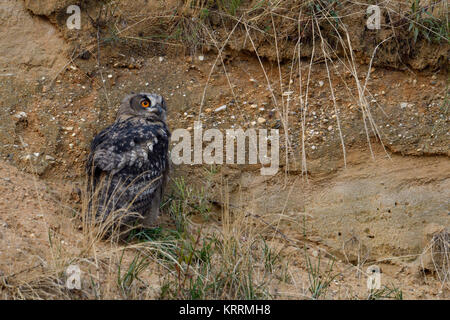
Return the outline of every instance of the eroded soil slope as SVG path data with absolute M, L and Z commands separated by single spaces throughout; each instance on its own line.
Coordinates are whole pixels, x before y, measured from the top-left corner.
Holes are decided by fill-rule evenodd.
M 365 292 L 365 280 L 353 274 L 353 265 L 361 268 L 374 263 L 381 265 L 388 281 L 402 287 L 409 298 L 448 297 L 448 282 L 443 284 L 433 273 L 433 265 L 426 253 L 433 235 L 450 227 L 450 185 L 448 89 L 448 74 L 435 63 L 431 69 L 407 71 L 382 67 L 388 59 L 370 69 L 364 56 L 354 63 L 354 74 L 344 62 L 326 66 L 322 60 L 285 61 L 279 65 L 263 51 L 267 42 L 260 38 L 262 55 L 272 59 L 267 60 L 248 51 L 235 51 L 240 45 L 229 46 L 219 55 L 213 51 L 200 52 L 169 46 L 104 41 L 97 47 L 95 33 L 80 31 L 80 38 L 89 39 L 90 46 L 76 47 L 77 37 L 62 30 L 55 5 L 41 6 L 25 1 L 27 8 L 39 16 L 31 14 L 20 0 L 2 2 L 2 39 L 0 87 L 0 154 L 2 161 L 0 169 L 0 273 L 8 276 L 42 266 L 42 259 L 54 253 L 48 239 L 49 229 L 70 247 L 82 240 L 82 234 L 64 208 L 80 206 L 71 189 L 82 184 L 84 176 L 84 163 L 92 137 L 114 120 L 118 105 L 125 94 L 134 91 L 156 92 L 164 96 L 169 104 L 169 127 L 193 129 L 195 120 L 201 120 L 204 128 L 278 128 L 281 135 L 281 163 L 279 172 L 275 176 L 261 177 L 258 165 L 217 166 L 205 197 L 217 207 L 210 222 L 194 216 L 209 229 L 220 223 L 220 208 L 226 205 L 244 210 L 270 225 L 272 244 L 276 247 L 289 243 L 293 252 L 306 242 L 312 254 L 321 249 L 333 255 L 346 276 L 344 295 L 334 283 L 336 299 L 353 297 L 352 291 Z M 175 166 L 173 177 L 184 177 L 189 184 L 201 186 L 209 166 Z M 300 282 L 307 279 L 305 261 L 293 254 L 293 272 Z M 433 63 L 418 54 L 411 60 L 423 69 Z M 298 288 L 281 285 L 273 290 L 291 292 L 282 297 L 299 298 L 293 292 Z M 360 99 L 358 89 L 367 83 L 364 101 Z M 406 66 L 395 58 L 392 67 Z M 444 49 L 437 46 L 436 52 L 440 58 Z M 292 56 L 287 44 L 285 55 Z

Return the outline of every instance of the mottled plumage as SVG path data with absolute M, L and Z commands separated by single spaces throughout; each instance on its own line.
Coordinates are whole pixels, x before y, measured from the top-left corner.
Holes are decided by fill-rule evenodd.
M 90 212 L 94 211 L 97 221 L 108 221 L 116 223 L 130 225 L 140 216 L 144 218 L 147 223 L 153 223 L 159 213 L 159 208 L 169 171 L 169 158 L 168 153 L 170 133 L 166 124 L 166 107 L 164 99 L 160 95 L 145 93 L 128 95 L 122 102 L 115 122 L 95 136 L 91 144 L 91 151 L 88 158 L 87 167 L 88 174 L 91 178 L 89 191 L 91 200 L 89 204 Z

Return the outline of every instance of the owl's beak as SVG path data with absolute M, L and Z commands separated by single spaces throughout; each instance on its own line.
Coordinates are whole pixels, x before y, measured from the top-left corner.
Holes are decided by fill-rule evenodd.
M 161 106 L 159 105 L 157 105 L 148 109 L 149 111 L 149 112 L 157 114 L 159 117 L 163 112 L 163 110 Z

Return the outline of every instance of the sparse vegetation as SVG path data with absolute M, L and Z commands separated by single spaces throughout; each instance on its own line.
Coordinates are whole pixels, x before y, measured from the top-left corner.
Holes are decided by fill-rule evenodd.
M 322 297 L 326 296 L 327 291 L 331 283 L 335 278 L 338 274 L 333 271 L 334 264 L 334 260 L 332 259 L 329 260 L 324 269 L 321 263 L 321 255 L 318 255 L 317 259 L 315 259 L 316 263 L 307 255 L 305 250 L 305 258 L 307 265 L 309 284 L 309 291 L 311 295 L 312 299 L 318 299 Z
M 185 0 L 180 6 L 153 16 L 125 17 L 119 9 L 120 2 L 110 1 L 98 5 L 98 16 L 89 20 L 96 31 L 96 45 L 87 48 L 93 51 L 108 46 L 158 44 L 158 50 L 172 45 L 188 47 L 192 55 L 205 51 L 215 52 L 215 60 L 207 62 L 211 73 L 204 78 L 202 101 L 174 100 L 188 102 L 189 112 L 200 117 L 207 113 L 203 108 L 208 102 L 206 92 L 212 81 L 228 83 L 229 92 L 217 94 L 215 102 L 225 100 L 237 108 L 244 105 L 243 96 L 247 107 L 265 89 L 263 102 L 251 109 L 267 117 L 267 128 L 279 128 L 283 135 L 283 171 L 272 180 L 256 181 L 254 173 L 235 179 L 234 190 L 228 185 L 234 172 L 225 172 L 228 166 L 208 165 L 174 173 L 161 208 L 162 216 L 159 225 L 152 228 L 133 225 L 126 230 L 117 230 L 110 220 L 95 222 L 88 213 L 94 199 L 86 199 L 86 191 L 80 191 L 80 198 L 76 200 L 66 195 L 57 198 L 57 223 L 49 223 L 50 210 L 40 203 L 44 193 L 35 182 L 34 191 L 47 237 L 34 265 L 9 274 L 0 274 L 0 297 L 7 299 L 273 299 L 281 298 L 322 299 L 403 299 L 408 292 L 394 283 L 368 293 L 360 270 L 371 259 L 370 252 L 362 243 L 375 237 L 369 228 L 346 239 L 340 232 L 331 240 L 342 243 L 341 260 L 329 251 L 328 243 L 312 232 L 314 225 L 307 220 L 313 216 L 305 206 L 311 199 L 305 196 L 311 180 L 321 175 L 310 151 L 331 143 L 340 151 L 333 153 L 333 163 L 340 163 L 327 171 L 335 174 L 347 166 L 347 145 L 354 147 L 365 142 L 370 157 L 355 162 L 368 162 L 375 159 L 375 144 L 379 144 L 381 157 L 390 158 L 389 148 L 400 133 L 385 133 L 385 123 L 376 122 L 375 112 L 379 109 L 385 112 L 378 98 L 382 95 L 371 84 L 378 51 L 395 42 L 396 33 L 368 46 L 370 53 L 363 52 L 351 38 L 352 29 L 343 22 L 348 15 L 345 1 L 329 0 L 301 1 L 297 4 L 268 1 L 261 1 L 219 0 Z M 448 23 L 432 16 L 428 7 L 423 7 L 418 0 L 412 0 L 410 11 L 394 12 L 409 21 L 396 26 L 393 19 L 383 26 L 384 30 L 407 28 L 415 45 L 424 39 L 434 44 L 448 41 Z M 251 77 L 249 88 L 257 92 L 248 99 L 234 82 L 230 66 L 233 56 L 227 52 L 230 46 L 253 56 L 260 69 L 258 81 Z M 444 289 L 450 283 L 448 233 L 442 233 L 433 238 L 429 248 L 435 267 L 433 276 Z M 448 113 L 448 87 L 446 89 L 439 120 L 427 119 L 434 124 L 429 134 L 445 136 Z M 69 265 L 80 265 L 83 277 L 82 290 L 70 290 L 65 286 L 66 270 Z M 270 193 L 264 194 L 271 184 L 280 184 L 278 192 L 288 194 L 275 211 Z M 264 184 L 262 199 L 241 198 L 240 188 L 245 184 L 248 190 Z M 197 81 L 191 73 L 203 73 L 191 60 L 184 67 L 190 86 Z M 292 198 L 304 197 L 302 212 L 287 206 Z M 350 123 L 360 121 L 364 124 L 353 132 L 341 121 L 346 112 Z M 312 80 L 318 63 L 324 65 L 324 78 L 318 82 Z M 313 108 L 323 98 L 328 104 L 322 108 L 311 116 Z M 315 126 L 307 121 L 326 118 L 326 127 Z M 358 64 L 355 51 L 369 64 L 363 68 Z M 352 102 L 345 103 L 339 93 L 347 90 Z M 390 210 L 376 213 L 387 219 L 394 215 Z M 313 88 L 325 87 L 328 92 L 312 94 Z M 107 81 L 101 81 L 102 88 L 108 101 Z M 408 214 L 408 205 L 402 203 L 402 215 Z M 360 191 L 342 187 L 341 193 Z M 64 135 L 80 139 L 79 132 Z M 378 198 L 371 209 L 379 211 Z M 356 132 L 362 134 L 362 140 L 355 140 Z M 223 77 L 212 76 L 219 69 Z M 240 116 L 247 117 L 246 111 L 239 110 Z M 315 130 L 330 133 L 320 136 Z M 349 258 L 352 248 L 356 259 Z M 193 172 L 202 178 L 195 181 Z M 104 66 L 115 65 L 109 60 Z M 98 70 L 101 57 L 98 51 Z M 240 125 L 233 117 L 232 124 Z
M 381 300 L 388 299 L 399 300 L 403 300 L 403 294 L 402 290 L 392 285 L 389 286 L 383 286 L 383 288 L 372 290 L 370 292 L 368 298 L 368 300 Z
M 444 41 L 449 42 L 450 26 L 448 19 L 448 16 L 446 20 L 436 18 L 432 13 L 433 5 L 423 6 L 420 4 L 420 0 L 411 0 L 411 6 L 410 21 L 408 30 L 412 32 L 414 41 L 415 42 L 418 40 L 419 36 L 423 36 L 427 41 L 439 42 Z

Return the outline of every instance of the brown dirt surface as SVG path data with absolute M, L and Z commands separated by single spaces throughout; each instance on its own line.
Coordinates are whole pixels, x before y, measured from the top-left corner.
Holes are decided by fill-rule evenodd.
M 249 34 L 242 25 L 220 54 L 213 44 L 190 47 L 163 41 L 136 41 L 135 36 L 141 37 L 160 31 L 160 25 L 140 22 L 135 29 L 130 14 L 133 7 L 121 3 L 113 18 L 125 31 L 116 38 L 88 23 L 79 32 L 64 29 L 64 12 L 67 1 L 7 1 L 0 4 L 0 39 L 0 73 L 0 298 L 41 298 L 38 289 L 45 286 L 46 298 L 125 298 L 125 293 L 113 291 L 118 266 L 123 262 L 119 252 L 125 252 L 124 261 L 129 264 L 134 259 L 125 245 L 114 246 L 106 241 L 90 241 L 78 218 L 83 202 L 78 193 L 84 182 L 84 165 L 93 136 L 113 121 L 119 104 L 125 94 L 132 92 L 155 92 L 165 97 L 169 106 L 168 122 L 171 129 L 184 128 L 192 132 L 195 121 L 200 120 L 204 128 L 233 129 L 263 128 L 280 130 L 281 162 L 278 174 L 268 177 L 260 175 L 259 165 L 175 166 L 171 179 L 183 178 L 193 187 L 206 189 L 205 198 L 214 208 L 208 217 L 198 214 L 189 218 L 208 233 L 224 227 L 223 212 L 240 210 L 272 248 L 282 250 L 290 280 L 271 283 L 270 292 L 274 298 L 308 299 L 308 257 L 334 259 L 338 275 L 331 283 L 327 298 L 346 299 L 367 297 L 365 269 L 374 263 L 382 268 L 383 283 L 401 289 L 405 299 L 450 299 L 449 281 L 442 280 L 436 262 L 429 249 L 437 235 L 447 235 L 450 224 L 450 184 L 448 43 L 428 43 L 422 37 L 412 51 L 410 37 L 403 43 L 389 42 L 380 49 L 373 64 L 369 66 L 374 45 L 394 35 L 386 30 L 372 38 L 361 26 L 364 16 L 359 7 L 356 19 L 345 21 L 354 40 L 355 61 L 351 64 L 324 62 L 323 51 L 312 58 L 313 47 L 307 36 L 301 61 L 293 59 L 297 39 L 282 37 L 297 27 L 276 18 L 280 45 L 278 53 L 273 47 L 273 36 Z M 64 269 L 75 261 L 103 288 L 100 296 L 95 285 L 87 284 L 87 292 L 70 292 L 64 289 Z M 152 263 L 144 276 L 150 289 L 135 298 L 160 298 L 167 271 L 158 263 Z M 209 22 L 217 29 L 217 40 L 227 36 L 234 24 L 212 17 Z M 172 2 L 165 9 L 152 2 L 147 6 L 164 16 L 170 7 L 180 13 L 193 12 Z M 290 18 L 297 1 L 288 1 L 274 13 Z M 159 226 L 172 231 L 174 223 L 168 214 L 160 218 Z M 272 24 L 271 17 L 257 11 L 261 16 L 254 28 Z M 100 5 L 88 1 L 87 12 L 94 16 Z M 343 49 L 336 47 L 334 61 L 341 61 Z M 96 30 L 101 30 L 104 42 L 97 42 Z M 134 0 L 133 5 L 140 8 L 148 4 Z M 365 86 L 364 99 L 359 96 L 361 85 Z M 448 269 L 448 261 L 440 264 Z

